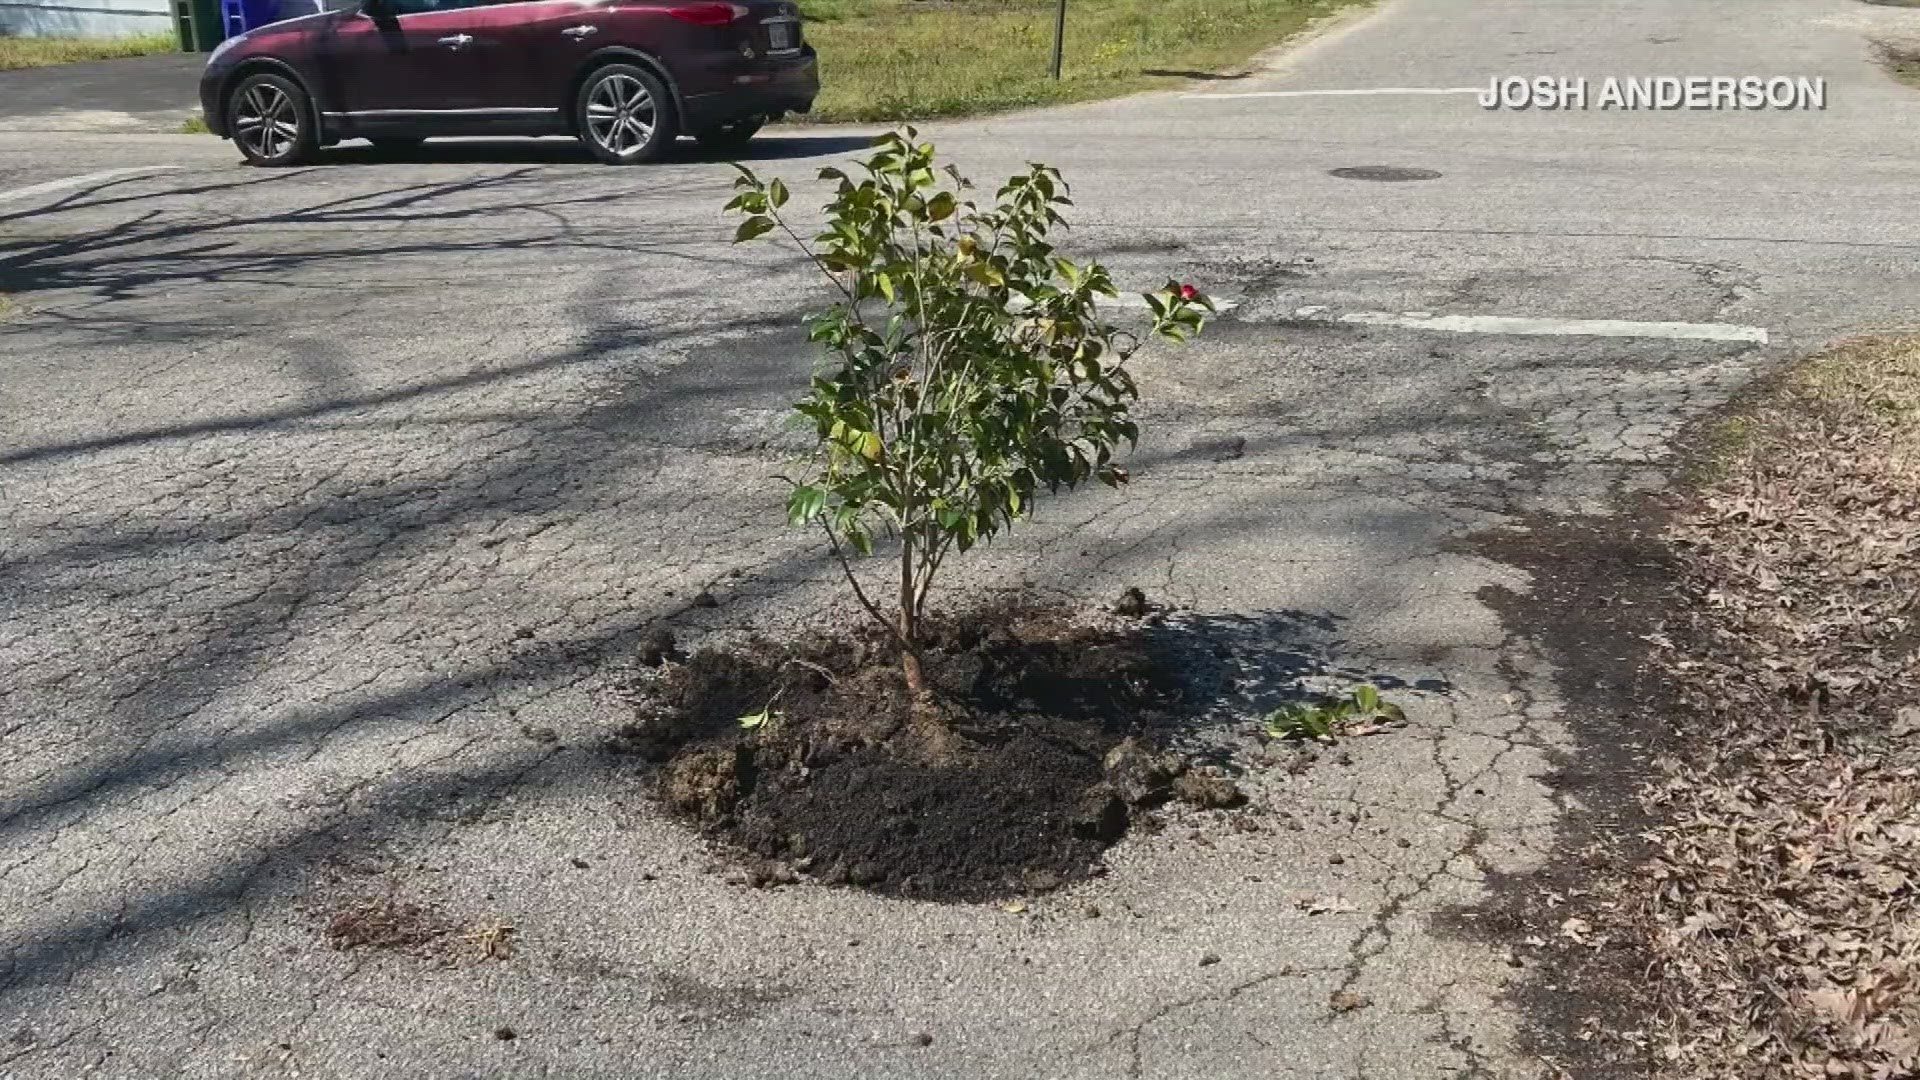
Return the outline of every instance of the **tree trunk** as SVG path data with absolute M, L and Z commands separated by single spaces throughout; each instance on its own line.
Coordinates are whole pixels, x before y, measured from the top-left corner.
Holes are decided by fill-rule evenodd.
M 919 647 L 918 628 L 914 601 L 917 583 L 914 571 L 912 538 L 910 534 L 903 537 L 898 618 L 898 628 L 902 649 L 902 670 L 909 692 L 916 697 L 924 693 L 925 685 L 918 651 Z
M 916 697 L 925 692 L 924 677 L 919 656 L 916 651 L 909 649 L 902 652 L 902 669 L 909 692 Z

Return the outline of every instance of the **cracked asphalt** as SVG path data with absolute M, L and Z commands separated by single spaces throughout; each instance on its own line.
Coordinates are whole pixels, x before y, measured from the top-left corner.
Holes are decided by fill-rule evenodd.
M 731 885 L 712 851 L 658 813 L 601 738 L 624 720 L 606 685 L 635 641 L 663 622 L 685 640 L 853 617 L 817 544 L 780 526 L 781 413 L 810 362 L 796 322 L 822 295 L 790 251 L 726 243 L 729 169 L 694 157 L 646 170 L 601 169 L 563 143 L 434 145 L 398 163 L 349 147 L 300 172 L 250 172 L 210 137 L 0 131 L 0 193 L 103 170 L 163 166 L 0 205 L 0 589 L 0 1076 L 1406 1077 L 1543 1075 L 1524 1012 L 1506 996 L 1529 965 L 1520 943 L 1475 927 L 1495 879 L 1545 866 L 1581 798 L 1552 782 L 1578 735 L 1539 646 L 1480 600 L 1488 587 L 1526 591 L 1526 574 L 1463 551 L 1462 539 L 1533 513 L 1600 513 L 1663 481 L 1670 438 L 1776 361 L 1844 333 L 1911 325 L 1920 284 L 1920 101 L 1873 66 L 1868 37 L 1919 14 L 1837 0 L 1396 0 L 1210 92 L 1482 85 L 1495 74 L 1795 74 L 1830 80 L 1825 113 L 1484 113 L 1464 96 L 1192 98 L 1174 94 L 926 127 L 965 170 L 984 181 L 1044 158 L 1076 184 L 1074 245 L 1138 288 L 1174 275 L 1241 302 L 1192 346 L 1142 354 L 1144 437 L 1131 492 L 1068 496 L 958 573 L 948 597 L 1024 586 L 1094 605 L 1135 584 L 1226 655 L 1197 744 L 1230 751 L 1256 806 L 1246 815 L 1188 812 L 1113 849 L 1106 877 L 1007 909 L 917 904 L 812 886 L 761 891 Z M 1298 686 L 1376 678 L 1410 713 L 1409 729 L 1345 743 L 1296 773 L 1246 735 L 1252 716 Z M 1771 344 L 1454 334 L 1299 319 L 1301 308 L 1737 324 L 1768 328 Z M 512 925 L 509 958 L 462 943 L 437 957 L 333 952 L 320 929 L 341 901 L 386 893 L 430 906 L 462 926 Z M 814 170 L 878 129 L 799 128 L 766 138 L 754 163 L 817 204 Z M 1328 169 L 1382 164 L 1438 170 L 1439 180 L 1391 185 L 1336 178 Z

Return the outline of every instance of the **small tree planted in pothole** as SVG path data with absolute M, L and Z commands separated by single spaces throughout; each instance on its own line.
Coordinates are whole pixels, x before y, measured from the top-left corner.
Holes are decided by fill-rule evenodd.
M 1005 182 L 987 207 L 970 199 L 971 184 L 909 128 L 882 137 L 855 172 L 826 167 L 820 178 L 838 183 L 822 230 L 809 245 L 782 214 L 790 193 L 780 179 L 764 180 L 742 165 L 729 210 L 745 214 L 736 243 L 781 230 L 834 284 L 840 299 L 808 320 L 809 336 L 826 354 L 796 410 L 819 439 L 787 501 L 788 521 L 822 527 L 859 604 L 893 636 L 909 690 L 922 692 L 921 629 L 932 584 L 949 557 L 991 539 L 1031 512 L 1039 492 L 1074 488 L 1091 478 L 1116 488 L 1129 481 L 1116 453 L 1139 440 L 1130 408 L 1139 391 L 1126 366 L 1142 339 L 1103 320 L 1097 303 L 1118 295 L 1107 270 L 1096 263 L 1078 264 L 1060 255 L 1049 237 L 1071 200 L 1058 170 L 1037 163 Z M 1151 336 L 1179 342 L 1198 332 L 1212 303 L 1191 286 L 1172 281 L 1144 297 Z M 848 562 L 848 550 L 870 557 L 885 539 L 897 540 L 897 588 L 889 611 L 870 599 Z

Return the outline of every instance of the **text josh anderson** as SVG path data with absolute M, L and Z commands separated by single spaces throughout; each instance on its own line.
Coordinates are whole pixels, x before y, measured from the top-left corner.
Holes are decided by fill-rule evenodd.
M 1826 109 L 1826 79 L 1782 76 L 1637 77 L 1596 79 L 1544 77 L 1495 77 L 1477 99 L 1482 108 L 1490 110 L 1712 110 L 1765 110 L 1806 111 Z

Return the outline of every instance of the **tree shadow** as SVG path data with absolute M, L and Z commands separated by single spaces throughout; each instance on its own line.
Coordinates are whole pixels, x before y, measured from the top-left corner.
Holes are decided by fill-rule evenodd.
M 745 162 L 794 160 L 851 153 L 870 149 L 876 136 L 872 134 L 800 134 L 777 129 L 771 133 L 763 133 L 744 147 L 725 151 L 710 150 L 690 142 L 682 142 L 676 149 L 674 160 L 711 163 L 736 161 Z
M 539 138 L 435 138 L 408 148 L 385 148 L 354 140 L 325 150 L 314 164 L 325 167 L 368 166 L 403 164 L 567 164 L 600 166 L 600 162 L 574 137 L 560 136 Z M 852 152 L 870 147 L 873 137 L 836 134 L 800 134 L 781 132 L 761 135 L 743 147 L 722 151 L 710 150 L 689 139 L 675 144 L 664 161 L 644 169 L 678 164 L 798 160 Z
M 1250 73 L 1226 73 L 1191 70 L 1154 68 L 1156 69 L 1143 69 L 1141 73 L 1148 76 L 1178 78 L 1197 81 L 1230 81 L 1243 80 L 1250 77 Z
M 598 404 L 503 415 L 465 413 L 461 421 L 489 429 L 504 421 L 533 436 L 513 450 L 453 475 L 434 472 L 342 491 L 316 485 L 292 500 L 269 499 L 258 509 L 104 529 L 24 555 L 0 558 L 0 595 L 53 607 L 85 601 L 101 589 L 88 568 L 226 557 L 225 544 L 246 538 L 273 537 L 312 553 L 271 582 L 276 602 L 231 604 L 203 622 L 191 640 L 129 666 L 106 697 L 113 728 L 140 738 L 131 754 L 105 753 L 0 791 L 0 841 L 37 826 L 47 813 L 78 803 L 108 802 L 176 771 L 233 771 L 253 755 L 321 741 L 369 716 L 429 724 L 482 701 L 487 693 L 543 684 L 582 664 L 602 663 L 629 650 L 646 628 L 696 607 L 692 590 L 676 598 L 671 590 L 591 635 L 514 648 L 512 659 L 355 704 L 290 710 L 208 738 L 161 735 L 205 707 L 221 690 L 258 678 L 286 642 L 284 622 L 300 606 L 347 601 L 357 587 L 432 549 L 440 539 L 481 519 L 528 522 L 536 532 L 573 509 L 623 494 L 620 460 L 648 469 L 672 454 L 703 452 L 645 423 L 650 416 L 706 415 L 717 402 L 803 382 L 807 363 L 798 355 L 753 369 L 749 381 L 707 378 L 696 363 L 669 370 L 672 377 L 633 383 L 610 419 Z M 367 431 L 370 438 L 447 425 L 394 416 L 394 407 L 469 392 L 590 361 L 606 351 L 669 345 L 678 335 L 607 321 L 573 349 L 522 363 L 385 391 L 336 396 L 275 410 L 39 446 L 0 457 L 0 467 L 45 466 L 52 460 L 206 435 L 270 439 L 278 432 Z M 805 576 L 826 557 L 815 545 L 796 543 L 756 572 L 772 581 Z M 755 513 L 734 495 L 707 492 L 700 500 L 700 521 L 749 519 Z M 740 319 L 726 328 L 738 338 L 793 319 Z
M 645 463 L 716 450 L 742 452 L 711 465 L 736 470 L 761 461 L 711 418 L 735 406 L 776 404 L 803 381 L 807 356 L 797 331 L 771 344 L 768 329 L 791 318 L 735 319 L 717 328 L 734 336 L 664 373 L 627 374 L 614 404 L 590 408 L 517 398 L 511 412 L 488 400 L 455 401 L 450 420 L 390 407 L 556 371 L 605 351 L 671 346 L 675 335 L 600 315 L 579 347 L 476 374 L 452 374 L 399 390 L 323 392 L 283 408 L 41 446 L 0 459 L 0 466 L 66 467 L 62 458 L 208 434 L 232 437 L 235 457 L 297 425 L 305 432 L 428 430 L 458 440 L 462 425 L 515 428 L 525 442 L 473 466 L 477 481 L 452 493 L 445 474 L 384 478 L 352 492 L 317 490 L 260 508 L 103 528 L 71 546 L 0 564 L 0 592 L 44 603 L 53 588 L 98 591 L 101 603 L 121 603 L 112 581 L 87 569 L 108 558 L 135 560 L 254 533 L 300 539 L 316 556 L 272 586 L 285 607 L 232 606 L 174 652 L 134 658 L 97 716 L 72 716 L 77 744 L 92 737 L 86 726 L 145 725 L 133 747 L 91 748 L 1 792 L 0 833 L 20 851 L 37 842 L 55 811 L 81 815 L 74 831 L 87 831 L 86 816 L 126 807 L 170 778 L 238 777 L 275 754 L 321 751 L 329 738 L 370 731 L 426 731 L 479 704 L 564 683 L 578 670 L 626 655 L 659 621 L 700 616 L 694 598 L 650 596 L 570 637 L 514 646 L 512 625 L 483 626 L 479 657 L 438 671 L 385 679 L 375 692 L 329 691 L 310 705 L 272 699 L 218 717 L 204 728 L 153 738 L 148 733 L 201 709 L 214 693 L 258 684 L 297 635 L 339 628 L 341 622 L 283 619 L 280 610 L 348 611 L 356 583 L 396 576 L 441 539 L 485 518 L 527 523 L 529 532 L 566 517 L 615 508 L 654 516 L 611 550 L 613 558 L 657 562 L 690 576 L 716 548 L 733 558 L 757 508 L 725 491 L 654 490 L 639 504 L 612 502 L 608 490 L 632 478 L 608 463 L 624 450 Z M 77 889 L 37 922 L 0 971 L 0 1001 L 83 968 L 110 939 L 137 958 L 175 930 L 275 896 L 306 858 L 383 843 L 476 806 L 546 797 L 574 802 L 605 796 L 602 766 L 584 750 L 557 758 L 538 743 L 515 741 L 486 760 L 428 773 L 370 769 L 349 800 L 262 840 L 224 819 L 201 854 L 112 897 Z M 52 274 L 58 283 L 118 295 L 147 284 L 218 280 L 336 261 L 346 265 L 412 255 L 449 260 L 515 245 L 595 243 L 571 234 L 562 208 L 537 238 L 411 241 L 402 229 L 366 248 L 237 252 L 217 232 L 258 223 L 335 224 L 476 218 L 537 204 L 520 186 L 534 169 L 493 177 L 342 197 L 286 214 L 243 216 L 216 229 L 147 219 L 0 257 L 0 281 Z M 1192 708 L 1173 734 L 1194 757 L 1233 769 L 1227 737 L 1270 708 L 1322 692 L 1326 683 L 1370 681 L 1384 689 L 1447 693 L 1447 684 L 1377 670 L 1350 658 L 1335 613 L 1284 610 L 1229 614 L 1170 611 L 1145 631 L 1192 685 Z M 1138 472 L 1194 470 L 1244 455 L 1261 459 L 1301 438 L 1383 438 L 1404 431 L 1447 437 L 1478 422 L 1474 414 L 1421 412 L 1410 407 L 1338 410 L 1317 432 L 1165 447 L 1140 456 Z M 1145 547 L 1182 535 L 1248 533 L 1265 526 L 1256 509 L 1219 504 L 1129 539 Z M 799 541 L 751 569 L 771 600 L 789 597 L 825 553 Z M 64 560 L 76 570 L 55 582 L 35 565 Z M 450 193 L 481 197 L 474 206 L 435 206 Z M 193 245 L 183 252 L 145 249 L 154 238 Z M 1378 564 L 1362 556 L 1330 573 L 1364 572 Z M 1338 490 L 1351 478 L 1329 469 L 1317 481 Z M 133 842 L 101 825 L 101 846 Z M 719 261 L 705 252 L 672 250 L 673 258 Z M 614 192 L 577 197 L 580 204 L 623 197 Z M 362 655 L 355 662 L 370 669 L 386 658 Z
M 30 211 L 0 215 L 0 228 L 25 217 L 48 222 L 61 213 L 116 208 L 123 216 L 109 223 L 45 235 L 37 230 L 0 251 L 0 291 L 25 299 L 36 293 L 70 293 L 60 304 L 30 308 L 33 318 L 0 324 L 0 339 L 32 340 L 52 326 L 71 338 L 59 347 L 231 341 L 237 315 L 222 302 L 250 286 L 286 287 L 298 318 L 276 318 L 258 328 L 282 345 L 338 332 L 301 273 L 331 267 L 354 279 L 395 258 L 442 262 L 565 249 L 613 258 L 653 259 L 708 268 L 713 272 L 783 270 L 803 257 L 737 252 L 720 243 L 731 228 L 717 222 L 709 234 L 603 235 L 578 223 L 577 212 L 628 199 L 632 188 L 592 186 L 555 195 L 536 168 L 524 167 L 493 175 L 418 181 L 378 190 L 345 193 L 319 188 L 320 200 L 288 208 L 250 208 L 260 188 L 297 182 L 299 173 L 258 174 L 164 191 L 127 190 L 127 179 L 104 182 Z M 147 297 L 181 283 L 216 287 L 197 308 L 170 307 L 158 317 L 138 307 L 104 307 L 119 299 Z M 167 435 L 171 426 L 46 446 L 12 449 L 0 464 Z M 711 187 L 713 178 L 687 169 L 648 174 L 650 194 Z M 281 417 L 369 403 L 328 387 Z M 663 275 L 651 291 L 659 301 L 698 295 L 699 275 Z M 179 216 L 166 201 L 182 194 L 222 200 L 221 217 Z M 319 294 L 346 318 L 359 319 L 364 310 L 338 291 Z M 203 421 L 220 428 L 245 427 L 252 416 Z M 10 365 L 31 355 L 25 347 L 1 349 Z M 484 375 L 430 381 L 454 389 Z M 428 385 L 388 393 L 432 392 Z M 243 326 L 254 314 L 244 309 L 237 316 Z M 426 224 L 445 228 L 390 228 Z M 552 363 L 534 360 L 530 371 Z
M 1351 660 L 1339 632 L 1345 618 L 1330 612 L 1281 610 L 1245 612 L 1164 611 L 1145 631 L 1149 644 L 1169 670 L 1180 672 L 1184 708 L 1162 733 L 1168 740 L 1203 761 L 1236 775 L 1242 772 L 1236 739 L 1247 724 L 1285 705 L 1319 698 L 1333 688 L 1369 682 L 1381 690 L 1448 695 L 1453 688 L 1446 680 L 1408 677 Z

